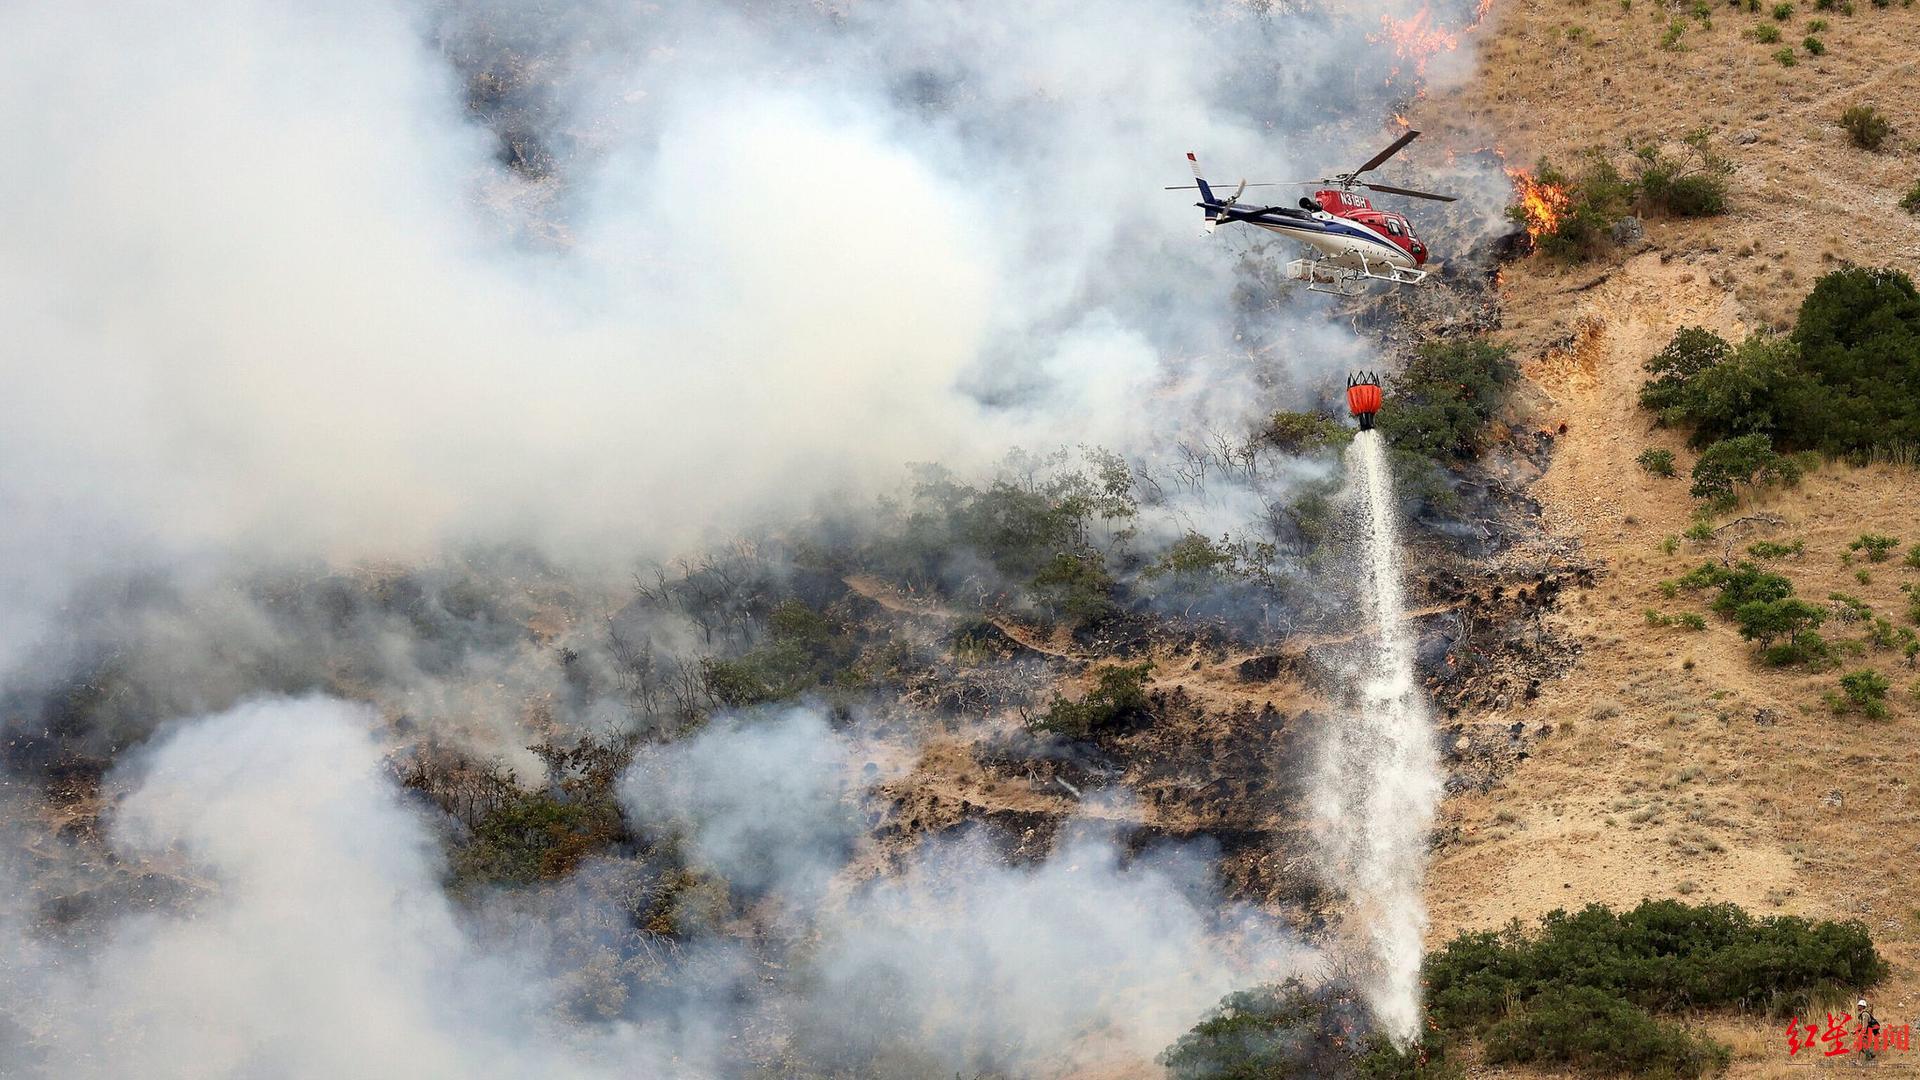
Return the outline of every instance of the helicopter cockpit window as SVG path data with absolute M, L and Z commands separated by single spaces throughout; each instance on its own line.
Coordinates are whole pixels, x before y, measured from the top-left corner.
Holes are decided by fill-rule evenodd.
M 1386 224 L 1389 232 L 1393 235 L 1398 236 L 1403 234 L 1403 230 L 1398 220 L 1393 218 L 1386 218 Z

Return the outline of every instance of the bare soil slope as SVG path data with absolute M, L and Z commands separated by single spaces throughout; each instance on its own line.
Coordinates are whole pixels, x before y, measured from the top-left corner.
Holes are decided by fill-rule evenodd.
M 1646 241 L 1578 268 L 1530 258 L 1503 273 L 1504 330 L 1535 390 L 1529 422 L 1565 430 L 1546 474 L 1533 488 L 1551 532 L 1576 540 L 1602 576 L 1549 617 L 1584 645 L 1580 661 L 1531 702 L 1475 720 L 1520 723 L 1544 736 L 1497 788 L 1451 798 L 1429 885 L 1433 945 L 1456 933 L 1596 901 L 1627 906 L 1646 896 L 1735 901 L 1755 912 L 1864 919 L 1894 970 L 1871 994 L 1881 1019 L 1920 1020 L 1920 738 L 1919 676 L 1889 651 L 1866 650 L 1839 670 L 1872 667 L 1894 680 L 1889 720 L 1837 717 L 1823 702 L 1839 673 L 1764 668 L 1728 621 L 1709 614 L 1705 631 L 1650 626 L 1644 612 L 1705 611 L 1704 597 L 1665 595 L 1659 585 L 1707 558 L 1740 557 L 1754 539 L 1803 540 L 1805 554 L 1775 565 L 1813 603 L 1841 590 L 1904 623 L 1903 583 L 1920 581 L 1920 569 L 1843 560 L 1849 540 L 1868 531 L 1920 542 L 1920 475 L 1910 468 L 1825 466 L 1794 490 L 1766 495 L 1721 519 L 1714 541 L 1663 545 L 1693 522 L 1685 472 L 1693 460 L 1680 433 L 1656 429 L 1635 402 L 1644 363 L 1680 326 L 1701 325 L 1735 339 L 1756 328 L 1785 327 L 1816 276 L 1843 261 L 1917 270 L 1920 222 L 1894 205 L 1920 172 L 1920 63 L 1920 7 L 1858 5 L 1853 15 L 1799 5 L 1788 20 L 1716 4 L 1709 29 L 1680 9 L 1645 3 L 1550 4 L 1516 0 L 1496 8 L 1477 81 L 1457 93 L 1418 103 L 1411 122 L 1466 149 L 1495 131 L 1511 160 L 1564 162 L 1597 145 L 1625 165 L 1625 138 L 1671 142 L 1702 126 L 1736 163 L 1729 215 L 1697 221 L 1648 220 Z M 1708 1021 L 1735 1049 L 1734 1076 L 1795 1076 L 1778 1023 Z M 1851 147 L 1837 119 L 1854 102 L 1877 103 L 1897 124 L 1887 148 L 1877 155 Z M 1648 446 L 1673 450 L 1683 476 L 1653 478 L 1634 463 Z M 1800 43 L 1814 17 L 1826 20 L 1824 57 L 1809 57 Z M 1749 36 L 1764 23 L 1781 27 L 1782 43 L 1764 46 Z M 1678 52 L 1659 43 L 1674 18 L 1685 22 Z M 1828 637 L 1859 639 L 1861 630 L 1834 619 Z M 1799 58 L 1785 68 L 1771 54 L 1790 42 Z

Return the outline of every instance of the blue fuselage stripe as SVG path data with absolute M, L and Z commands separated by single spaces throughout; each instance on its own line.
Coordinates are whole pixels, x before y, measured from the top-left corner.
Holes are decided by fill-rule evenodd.
M 1406 251 L 1371 229 L 1342 221 L 1327 221 L 1310 217 L 1294 217 L 1274 214 L 1236 216 L 1230 220 L 1290 231 L 1308 232 L 1362 239 L 1378 245 L 1390 253 L 1406 256 Z M 1231 214 L 1232 210 L 1219 204 L 1209 205 L 1209 210 Z

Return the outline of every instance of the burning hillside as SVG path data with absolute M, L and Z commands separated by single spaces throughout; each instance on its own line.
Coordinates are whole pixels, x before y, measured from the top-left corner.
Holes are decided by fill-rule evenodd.
M 1287 174 L 1365 147 L 1424 90 L 1464 77 L 1485 5 L 1293 12 L 1126 3 L 1097 26 L 1071 5 L 658 7 L 351 4 L 308 12 L 230 0 L 196 18 L 32 4 L 0 15 L 0 101 L 27 169 L 0 178 L 16 214 L 0 233 L 7 312 L 19 344 L 0 368 L 6 402 L 0 687 L 9 976 L 0 995 L 0 1073 L 57 1076 L 693 1076 L 1156 1075 L 1155 1058 L 1229 993 L 1310 997 L 1339 1034 L 1337 1062 L 1414 1052 L 1426 819 L 1440 792 L 1486 788 L 1526 756 L 1529 735 L 1482 731 L 1454 714 L 1529 698 L 1574 650 L 1546 623 L 1581 562 L 1541 557 L 1524 485 L 1552 442 L 1507 426 L 1516 366 L 1478 333 L 1500 321 L 1484 284 L 1508 186 L 1483 155 L 1445 162 L 1450 202 L 1422 237 L 1447 249 L 1424 295 L 1345 303 L 1274 283 L 1277 250 L 1237 234 L 1205 247 L 1142 153 L 1191 145 Z M 1360 484 L 1340 376 L 1385 370 Z M 1341 728 L 1405 743 L 1400 772 L 1351 768 Z M 1364 844 L 1328 830 L 1356 806 L 1375 816 Z

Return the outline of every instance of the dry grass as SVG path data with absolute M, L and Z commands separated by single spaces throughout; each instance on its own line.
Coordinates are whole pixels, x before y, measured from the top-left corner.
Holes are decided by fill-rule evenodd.
M 1495 792 L 1455 797 L 1443 811 L 1463 840 L 1439 852 L 1429 877 L 1434 939 L 1596 900 L 1627 906 L 1646 896 L 1735 901 L 1754 911 L 1865 919 L 1894 970 L 1875 996 L 1881 1019 L 1903 1024 L 1920 1012 L 1920 832 L 1915 826 L 1920 707 L 1906 690 L 1919 676 L 1886 651 L 1847 661 L 1894 677 L 1887 722 L 1835 718 L 1820 700 L 1838 674 L 1763 669 L 1728 622 L 1712 615 L 1704 632 L 1647 626 L 1644 611 L 1704 611 L 1702 597 L 1663 595 L 1659 582 L 1760 539 L 1805 541 L 1805 555 L 1775 563 L 1813 603 L 1844 590 L 1901 624 L 1901 584 L 1920 579 L 1896 560 L 1873 565 L 1866 584 L 1840 555 L 1864 531 L 1920 542 L 1920 477 L 1911 468 L 1830 466 L 1742 511 L 1777 514 L 1783 525 L 1667 546 L 1692 523 L 1684 476 L 1693 458 L 1678 433 L 1654 429 L 1634 402 L 1642 362 L 1681 325 L 1703 325 L 1730 337 L 1787 323 L 1813 279 L 1842 260 L 1915 269 L 1913 233 L 1894 203 L 1920 169 L 1920 121 L 1898 113 L 1920 102 L 1919 8 L 1858 6 L 1854 17 L 1802 7 L 1782 28 L 1783 42 L 1799 42 L 1811 17 L 1826 18 L 1828 53 L 1783 69 L 1742 32 L 1763 18 L 1715 5 L 1710 30 L 1691 19 L 1676 53 L 1659 47 L 1672 11 L 1657 4 L 1513 2 L 1498 7 L 1475 83 L 1416 107 L 1413 123 L 1464 148 L 1492 139 L 1523 164 L 1544 153 L 1564 162 L 1589 145 L 1619 150 L 1625 137 L 1669 141 L 1704 125 L 1737 163 L 1728 217 L 1698 221 L 1649 221 L 1649 248 L 1578 269 L 1528 261 L 1506 270 L 1504 332 L 1540 393 L 1531 422 L 1568 425 L 1547 475 L 1534 487 L 1551 530 L 1575 538 L 1609 569 L 1596 588 L 1561 605 L 1560 627 L 1586 647 L 1577 668 L 1522 708 L 1463 721 L 1561 725 Z M 1709 1026 L 1735 1047 L 1734 1076 L 1794 1076 L 1777 1023 L 1714 1018 Z M 1879 155 L 1853 148 L 1837 120 L 1846 105 L 1869 100 L 1893 114 L 1897 132 Z M 1683 478 L 1654 478 L 1634 461 L 1649 446 L 1672 450 Z M 1829 636 L 1861 637 L 1859 626 L 1834 625 Z

